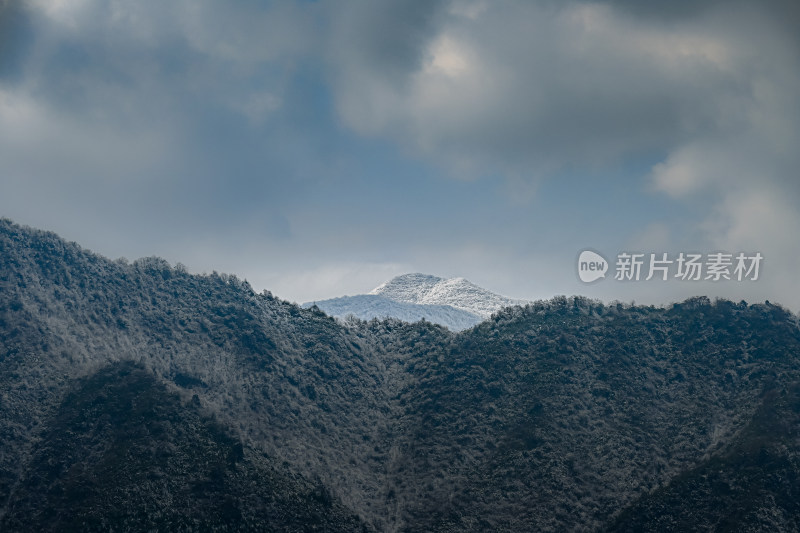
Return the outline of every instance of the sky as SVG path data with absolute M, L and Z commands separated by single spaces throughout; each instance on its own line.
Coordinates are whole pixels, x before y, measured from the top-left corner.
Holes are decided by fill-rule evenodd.
M 366 292 L 395 275 L 413 272 L 464 278 L 500 294 L 531 300 L 577 294 L 609 301 L 666 304 L 699 294 L 755 302 L 767 299 L 800 311 L 800 177 L 800 5 L 796 1 L 674 0 L 669 2 L 607 1 L 451 0 L 240 1 L 0 0 L 0 217 L 57 233 L 109 258 L 159 256 L 199 273 L 228 272 L 289 301 L 303 302 Z M 691 281 L 674 277 L 622 281 L 613 279 L 620 252 L 677 256 L 681 253 L 762 255 L 758 279 Z M 600 253 L 610 264 L 606 277 L 588 285 L 578 280 L 577 257 L 586 248 Z

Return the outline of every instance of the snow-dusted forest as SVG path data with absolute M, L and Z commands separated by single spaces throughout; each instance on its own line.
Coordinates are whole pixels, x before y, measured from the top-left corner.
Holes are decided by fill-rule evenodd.
M 504 309 L 459 334 L 428 322 L 410 324 L 398 320 L 338 321 L 315 308 L 306 309 L 254 290 L 243 280 L 225 274 L 195 275 L 159 259 L 109 261 L 57 236 L 0 220 L 0 530 L 102 530 L 449 531 L 628 531 L 736 527 L 778 531 L 800 528 L 800 434 L 800 331 L 797 316 L 774 304 L 752 305 L 698 297 L 664 308 L 601 303 L 578 297 L 562 297 Z

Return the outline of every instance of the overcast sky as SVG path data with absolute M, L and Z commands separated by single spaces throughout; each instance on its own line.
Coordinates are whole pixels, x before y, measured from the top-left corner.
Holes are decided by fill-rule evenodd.
M 0 216 L 52 231 L 110 258 L 158 255 L 196 272 L 229 271 L 285 299 L 301 302 L 364 292 L 395 275 L 410 272 L 463 277 L 500 294 L 529 299 L 576 294 L 641 303 L 668 303 L 695 294 L 775 301 L 800 311 L 800 36 L 800 3 L 790 1 L 445 1 L 215 2 L 200 0 L 0 0 Z M 576 278 L 576 256 L 589 247 L 613 261 L 620 251 L 762 253 L 759 281 L 690 282 L 678 280 L 622 283 L 608 278 L 586 286 Z

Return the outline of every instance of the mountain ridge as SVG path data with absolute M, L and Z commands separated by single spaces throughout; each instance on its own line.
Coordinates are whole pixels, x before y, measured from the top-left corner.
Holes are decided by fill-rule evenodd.
M 472 283 L 462 277 L 446 278 L 417 273 L 397 276 L 373 289 L 370 293 L 384 296 L 396 301 L 419 304 L 447 305 L 470 312 L 484 318 L 488 318 L 494 312 L 502 308 L 527 303 L 527 301 L 509 298 L 495 294 Z
M 313 529 L 312 511 L 335 532 L 363 528 L 381 531 L 597 531 L 656 523 L 669 517 L 685 517 L 689 529 L 733 520 L 742 531 L 770 523 L 792 532 L 792 520 L 764 522 L 764 516 L 794 516 L 794 503 L 784 495 L 798 488 L 800 456 L 795 430 L 779 422 L 800 416 L 796 384 L 800 382 L 800 330 L 797 316 L 776 305 L 693 298 L 665 307 L 607 304 L 579 297 L 561 297 L 503 309 L 458 335 L 430 322 L 407 323 L 397 320 L 338 322 L 318 309 L 305 309 L 264 292 L 257 295 L 246 282 L 226 274 L 192 275 L 157 258 L 113 262 L 48 233 L 0 220 L 0 530 L 24 530 L 13 525 L 60 507 L 40 498 L 42 486 L 62 486 L 91 520 L 113 520 L 114 506 L 85 505 L 99 494 L 139 494 L 130 516 L 148 512 L 155 480 L 167 475 L 161 499 L 193 510 L 219 491 L 213 479 L 229 480 L 244 500 L 262 501 L 270 491 L 252 486 L 252 479 L 276 470 L 275 487 L 294 487 L 276 504 L 301 522 L 240 517 L 231 506 L 208 509 L 208 524 L 239 531 Z M 193 475 L 181 467 L 199 438 L 208 457 L 238 457 L 239 443 L 245 458 Z M 133 476 L 123 484 L 95 469 L 75 452 L 116 460 Z M 145 408 L 149 396 L 165 408 L 153 412 L 113 403 L 117 396 Z M 154 449 L 172 450 L 179 462 L 147 459 Z M 675 496 L 688 480 L 701 497 L 694 501 Z M 210 433 L 198 413 L 213 417 L 226 431 Z M 132 363 L 139 385 L 112 368 Z M 715 480 L 738 483 L 743 490 L 723 491 Z M 758 462 L 763 448 L 770 462 Z
M 460 331 L 470 328 L 483 320 L 482 316 L 448 305 L 426 304 L 416 304 L 397 301 L 378 294 L 365 294 L 353 296 L 345 296 L 317 302 L 310 302 L 302 305 L 307 308 L 316 306 L 328 314 L 341 319 L 346 319 L 351 316 L 364 320 L 395 318 L 410 323 L 422 320 L 442 325 L 453 331 Z
M 524 305 L 527 301 L 508 298 L 493 293 L 476 285 L 461 277 L 448 279 L 422 273 L 412 273 L 397 276 L 383 283 L 365 295 L 347 296 L 302 304 L 305 307 L 316 306 L 332 316 L 343 318 L 351 315 L 364 320 L 390 318 L 396 318 L 409 322 L 415 322 L 422 319 L 442 325 L 453 331 L 461 331 L 474 326 L 504 307 L 519 305 Z

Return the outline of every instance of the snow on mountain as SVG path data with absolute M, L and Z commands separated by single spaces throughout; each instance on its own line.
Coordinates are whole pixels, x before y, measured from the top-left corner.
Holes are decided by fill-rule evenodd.
M 415 273 L 398 276 L 374 289 L 370 294 L 380 295 L 399 302 L 423 304 L 448 305 L 477 315 L 483 318 L 488 318 L 494 312 L 504 307 L 527 303 L 525 301 L 508 298 L 495 294 L 472 283 L 463 278 L 454 278 L 446 279 L 429 275 Z
M 483 320 L 481 316 L 447 305 L 423 304 L 417 304 L 395 301 L 380 295 L 368 294 L 339 297 L 319 302 L 302 304 L 305 308 L 314 304 L 331 316 L 342 318 L 352 315 L 364 320 L 369 320 L 373 318 L 395 318 L 408 322 L 416 322 L 422 319 L 442 325 L 454 331 L 458 331 L 470 328 Z
M 429 275 L 416 273 L 398 276 L 376 288 L 366 295 L 346 296 L 303 305 L 307 308 L 314 304 L 330 315 L 342 318 L 352 315 L 365 320 L 392 317 L 411 322 L 418 321 L 423 318 L 431 322 L 443 325 L 454 331 L 466 329 L 489 317 L 492 313 L 504 307 L 527 303 L 522 300 L 516 300 L 497 295 L 462 278 L 447 279 Z

